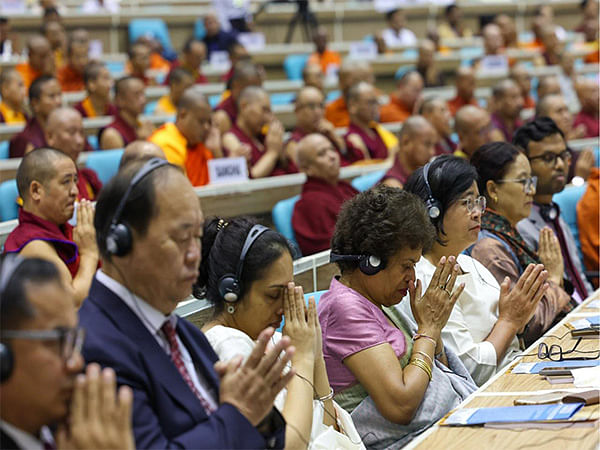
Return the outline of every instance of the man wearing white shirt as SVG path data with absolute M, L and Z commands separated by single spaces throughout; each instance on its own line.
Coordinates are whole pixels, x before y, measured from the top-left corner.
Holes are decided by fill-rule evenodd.
M 405 27 L 405 16 L 403 11 L 399 9 L 395 9 L 386 13 L 386 18 L 390 27 L 382 31 L 382 36 L 385 42 L 388 47 L 402 47 L 417 46 L 417 39 L 414 33 Z

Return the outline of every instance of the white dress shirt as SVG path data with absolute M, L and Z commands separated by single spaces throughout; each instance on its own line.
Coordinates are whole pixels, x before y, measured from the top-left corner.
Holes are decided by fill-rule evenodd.
M 464 290 L 458 299 L 442 332 L 443 343 L 457 354 L 468 370 L 479 387 L 501 368 L 513 360 L 520 352 L 518 338 L 514 336 L 504 356 L 498 365 L 495 347 L 489 342 L 485 340 L 498 320 L 498 308 L 500 287 L 492 274 L 479 262 L 467 255 L 461 254 L 457 256 L 457 261 L 465 274 L 457 276 L 454 289 L 462 283 L 466 284 Z M 435 271 L 435 266 L 422 256 L 415 268 L 417 279 L 421 280 L 423 294 L 427 288 Z M 412 317 L 409 298 L 406 298 L 397 306 Z
M 130 291 L 124 286 L 104 273 L 99 269 L 96 274 L 97 280 L 104 285 L 120 298 L 132 311 L 141 321 L 163 350 L 170 356 L 171 352 L 169 342 L 161 329 L 164 323 L 169 320 L 175 329 L 178 317 L 174 314 L 167 316 Z M 212 408 L 216 410 L 218 406 L 216 399 L 216 394 L 205 379 L 198 372 L 187 349 L 177 334 L 176 337 L 184 364 L 194 385 L 201 395 L 205 398 Z
M 20 449 L 35 450 L 43 450 L 44 448 L 43 440 L 48 443 L 54 445 L 54 441 L 51 431 L 45 426 L 43 426 L 40 431 L 40 438 L 32 435 L 24 431 L 5 421 L 0 420 L 0 427 L 17 445 Z
M 406 28 L 403 28 L 398 32 L 391 28 L 383 29 L 382 37 L 388 47 L 413 46 L 417 46 L 417 39 L 414 33 L 410 30 Z

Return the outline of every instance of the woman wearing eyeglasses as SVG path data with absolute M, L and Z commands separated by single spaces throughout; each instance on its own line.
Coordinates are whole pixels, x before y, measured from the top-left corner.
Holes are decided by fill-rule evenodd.
M 457 276 L 457 283 L 464 283 L 465 288 L 459 297 L 442 332 L 444 343 L 458 355 L 478 385 L 482 385 L 499 369 L 514 359 L 519 353 L 520 347 L 517 335 L 522 331 L 533 314 L 547 287 L 545 282 L 548 274 L 541 265 L 531 265 L 521 276 L 518 283 L 511 289 L 508 282 L 499 283 L 483 265 L 463 252 L 477 241 L 481 225 L 481 218 L 486 206 L 486 198 L 479 193 L 476 170 L 464 159 L 444 154 L 412 175 L 405 186 L 406 190 L 415 194 L 430 206 L 429 211 L 430 219 L 436 230 L 436 239 L 430 250 L 421 257 L 414 269 L 425 290 L 431 282 L 437 261 L 443 256 L 455 256 L 461 273 Z M 412 315 L 407 301 L 397 307 L 407 314 Z
M 527 324 L 522 334 L 526 345 L 530 345 L 555 323 L 565 313 L 572 309 L 571 298 L 561 287 L 563 278 L 562 258 L 558 241 L 550 229 L 541 229 L 539 243 L 539 254 L 527 245 L 515 227 L 519 221 L 529 216 L 533 202 L 537 179 L 531 175 L 531 168 L 527 157 L 512 145 L 504 142 L 494 142 L 480 147 L 471 158 L 471 162 L 477 171 L 479 177 L 478 184 L 479 190 L 485 195 L 487 206 L 481 220 L 481 231 L 478 242 L 472 247 L 470 254 L 490 271 L 498 283 L 502 283 L 508 278 L 510 285 L 514 285 L 531 264 L 544 264 L 548 277 L 546 281 L 548 286 L 531 319 Z

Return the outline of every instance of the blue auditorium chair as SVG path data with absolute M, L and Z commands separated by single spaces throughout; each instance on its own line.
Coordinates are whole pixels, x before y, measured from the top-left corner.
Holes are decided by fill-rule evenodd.
M 285 237 L 297 245 L 292 225 L 292 216 L 295 204 L 301 196 L 297 195 L 296 196 L 277 202 L 272 211 L 272 216 L 273 222 L 277 230 Z
M 152 115 L 154 114 L 157 107 L 158 101 L 151 101 L 146 103 L 143 114 L 146 115 Z
M 105 63 L 106 67 L 113 77 L 122 77 L 125 71 L 125 62 L 121 61 L 106 61 Z
M 356 178 L 351 182 L 352 186 L 359 191 L 364 191 L 369 189 L 381 180 L 381 178 L 385 175 L 386 171 L 384 170 L 380 170 L 363 175 Z
M 9 151 L 10 141 L 3 141 L 1 142 L 0 143 L 0 159 L 8 159 L 9 157 Z
M 86 167 L 87 167 L 95 171 L 102 183 L 105 184 L 117 173 L 119 164 L 123 153 L 123 149 L 116 149 L 112 150 L 105 150 L 87 153 Z
M 204 19 L 200 18 L 196 20 L 194 27 L 194 37 L 199 40 L 203 40 L 206 34 L 206 32 L 204 24 Z
M 296 93 L 292 92 L 287 92 L 285 93 L 274 93 L 270 94 L 270 99 L 271 105 L 288 105 L 295 102 Z
M 6 221 L 16 219 L 18 216 L 18 206 L 17 202 L 18 194 L 17 184 L 15 179 L 11 179 L 3 182 L 0 185 L 0 221 Z
M 94 150 L 98 150 L 99 148 L 98 138 L 96 134 L 92 134 L 92 135 L 87 136 L 87 140 L 89 144 L 92 148 Z
M 302 72 L 305 65 L 309 57 L 309 54 L 291 54 L 286 57 L 283 64 L 286 75 L 289 80 L 302 80 Z
M 583 260 L 581 251 L 581 247 L 577 222 L 577 216 L 576 207 L 579 200 L 584 193 L 587 187 L 587 185 L 566 187 L 562 192 L 558 193 L 553 196 L 553 201 L 559 205 L 561 217 L 562 217 L 569 227 L 575 239 L 579 254 L 579 257 Z
M 132 19 L 129 23 L 129 42 L 131 43 L 135 42 L 138 38 L 143 36 L 148 35 L 159 41 L 164 49 L 172 49 L 172 47 L 167 26 L 164 20 L 159 18 L 143 18 L 138 19 Z
M 221 101 L 221 95 L 219 94 L 215 95 L 210 95 L 208 98 L 209 104 L 212 109 L 216 108 L 216 107 Z
M 318 305 L 320 298 L 327 290 L 320 290 L 322 291 L 317 291 L 309 293 L 305 293 L 304 296 L 306 304 L 308 305 L 308 300 L 309 302 L 310 297 L 314 297 L 315 303 L 317 305 Z M 284 317 L 279 328 L 275 331 L 282 332 L 283 327 L 285 324 L 285 317 Z

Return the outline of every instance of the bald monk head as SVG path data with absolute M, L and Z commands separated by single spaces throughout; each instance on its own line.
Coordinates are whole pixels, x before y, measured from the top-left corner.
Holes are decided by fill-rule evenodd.
M 510 78 L 518 85 L 522 95 L 525 97 L 529 96 L 531 88 L 531 77 L 528 70 L 522 63 L 518 63 L 513 66 L 510 71 Z
M 410 117 L 404 122 L 399 134 L 400 152 L 403 164 L 406 169 L 411 172 L 424 165 L 435 155 L 435 145 L 437 141 L 437 135 L 435 129 L 424 117 L 416 115 Z
M 452 134 L 451 125 L 451 114 L 446 102 L 442 99 L 438 97 L 434 97 L 425 100 L 421 107 L 421 113 L 425 119 L 431 123 L 438 134 L 440 138 L 448 137 Z
M 466 105 L 459 109 L 455 116 L 454 128 L 459 138 L 459 148 L 470 157 L 478 148 L 490 141 L 491 121 L 489 113 L 484 109 L 471 105 Z
M 23 111 L 26 94 L 26 88 L 20 73 L 14 69 L 7 68 L 0 73 L 0 96 L 5 103 L 12 109 L 16 111 Z
M 296 126 L 305 131 L 306 132 L 317 132 L 324 117 L 324 97 L 321 91 L 314 87 L 306 86 L 301 89 L 297 95 L 295 104 Z
M 316 52 L 320 54 L 324 53 L 327 49 L 328 40 L 329 38 L 327 30 L 324 26 L 319 26 L 314 32 L 313 36 L 313 40 L 315 47 Z
M 518 118 L 523 107 L 524 101 L 521 91 L 517 84 L 512 79 L 504 79 L 495 85 L 492 90 L 493 102 L 496 113 L 508 121 L 514 121 Z
M 559 78 L 555 75 L 548 75 L 539 78 L 537 89 L 538 100 L 548 95 L 560 95 L 562 91 L 561 90 Z
M 338 75 L 339 79 L 339 86 L 344 96 L 346 96 L 350 87 L 360 82 L 365 82 L 371 84 L 375 82 L 373 71 L 370 65 L 367 61 L 346 58 L 343 62 L 339 69 Z
M 436 49 L 435 43 L 430 39 L 423 39 L 420 43 L 418 49 L 418 57 L 417 66 L 425 68 L 431 66 L 434 61 L 434 57 Z
M 238 107 L 239 111 L 238 118 L 238 125 L 241 125 L 242 129 L 249 131 L 254 136 L 258 136 L 265 125 L 271 122 L 273 118 L 271 110 L 269 95 L 261 87 L 253 86 L 249 86 L 242 91 L 238 100 Z
M 232 98 L 237 101 L 242 91 L 249 86 L 262 87 L 262 78 L 259 67 L 250 60 L 241 60 L 234 66 L 234 70 L 230 82 Z
M 347 100 L 348 110 L 351 122 L 366 127 L 373 121 L 378 121 L 379 111 L 379 104 L 375 88 L 371 84 L 364 82 L 359 82 L 351 87 L 348 92 Z
M 324 76 L 319 65 L 314 63 L 308 63 L 304 66 L 302 74 L 305 87 L 306 86 L 311 86 L 323 91 L 323 82 Z
M 474 97 L 475 87 L 475 77 L 474 72 L 472 68 L 467 66 L 462 66 L 457 69 L 456 74 L 455 87 L 456 85 L 456 95 L 461 98 L 468 102 Z
M 210 105 L 198 86 L 193 86 L 186 89 L 181 96 L 178 103 L 175 125 L 181 133 L 186 139 L 189 146 L 194 146 L 205 141 L 212 126 Z
M 551 118 L 565 135 L 569 135 L 573 128 L 573 117 L 562 95 L 551 94 L 546 96 L 539 101 L 536 106 L 536 117 L 547 117 Z
M 146 161 L 153 158 L 165 159 L 165 155 L 161 148 L 152 142 L 140 140 L 135 140 L 125 147 L 124 151 L 119 164 L 119 170 L 133 161 Z
M 518 43 L 518 38 L 516 28 L 514 21 L 511 17 L 506 14 L 501 14 L 496 16 L 494 20 L 495 24 L 499 26 L 500 28 L 505 47 L 516 47 Z
M 72 159 L 76 163 L 80 154 L 85 148 L 85 136 L 82 118 L 78 111 L 69 107 L 61 107 L 52 111 L 48 117 L 45 131 L 46 135 L 46 140 L 49 146 L 58 150 L 64 153 Z
M 575 84 L 576 92 L 581 105 L 581 110 L 592 115 L 598 116 L 599 108 L 599 87 L 597 79 L 593 79 L 580 77 Z
M 24 210 L 58 225 L 62 225 L 68 221 L 73 214 L 75 201 L 78 195 L 77 182 L 77 170 L 75 164 L 71 158 L 58 150 L 47 148 L 41 148 L 32 151 L 24 156 L 18 168 L 16 178 L 19 194 L 23 201 Z
M 38 121 L 44 125 L 50 113 L 61 105 L 62 99 L 62 94 L 60 85 L 57 79 L 51 76 L 43 75 L 34 80 L 29 88 L 29 103 L 34 115 Z
M 500 27 L 494 23 L 489 23 L 483 28 L 482 32 L 484 48 L 486 55 L 495 55 L 499 54 L 504 45 L 504 41 Z
M 33 35 L 27 42 L 27 48 L 29 64 L 34 70 L 44 75 L 54 75 L 56 69 L 55 65 L 55 61 L 49 41 L 43 35 Z
M 314 133 L 306 136 L 297 144 L 297 159 L 299 169 L 310 177 L 318 178 L 324 180 L 333 185 L 337 184 L 339 178 L 340 164 L 339 154 L 334 147 L 331 141 L 322 135 Z
M 132 76 L 126 76 L 116 81 L 115 86 L 115 103 L 121 112 L 136 118 L 142 113 L 146 104 L 145 87 L 144 82 L 139 78 Z
M 424 81 L 422 76 L 415 70 L 406 72 L 398 81 L 397 84 L 396 94 L 408 110 L 413 110 L 417 101 L 420 97 L 424 87 Z
M 68 64 L 79 74 L 83 75 L 84 70 L 89 61 L 89 41 L 84 41 L 76 40 L 72 38 L 69 42 L 68 47 Z

